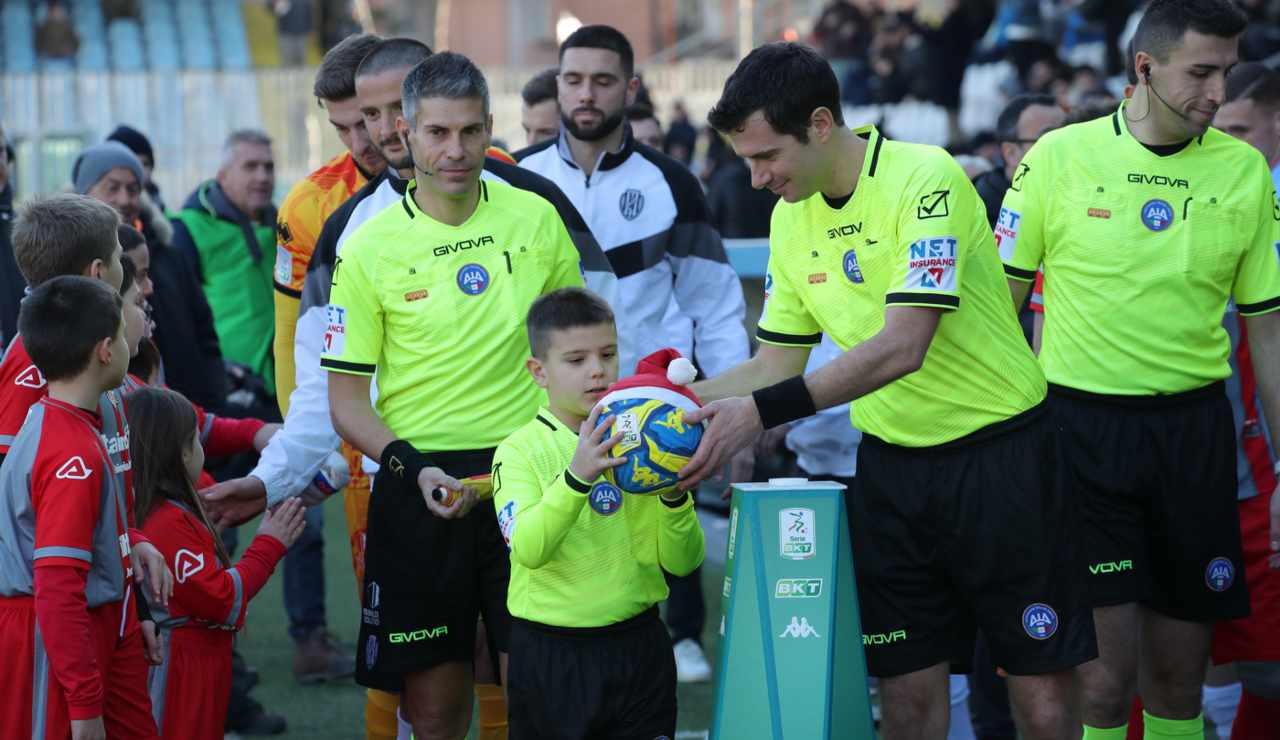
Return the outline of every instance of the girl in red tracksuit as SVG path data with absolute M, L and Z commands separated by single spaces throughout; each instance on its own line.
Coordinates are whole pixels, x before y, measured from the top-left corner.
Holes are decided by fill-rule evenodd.
M 175 574 L 174 592 L 167 608 L 153 603 L 152 613 L 165 638 L 164 663 L 151 669 L 149 683 L 155 718 L 162 737 L 198 740 L 221 740 L 230 690 L 233 635 L 242 626 L 248 602 L 258 592 L 288 548 L 300 535 L 304 525 L 302 504 L 295 498 L 284 503 L 275 513 L 265 512 L 256 537 L 233 567 L 220 539 L 216 536 L 194 487 L 205 461 L 195 412 L 185 397 L 166 389 L 144 386 L 129 395 L 127 407 L 134 472 L 136 512 L 143 531 L 164 556 Z

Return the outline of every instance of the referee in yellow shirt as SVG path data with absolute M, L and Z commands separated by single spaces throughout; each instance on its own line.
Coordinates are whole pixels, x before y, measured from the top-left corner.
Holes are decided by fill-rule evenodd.
M 1257 150 L 1209 126 L 1224 97 L 1226 74 L 1237 61 L 1237 44 L 1247 19 L 1229 0 L 1153 0 L 1137 28 L 1133 45 L 1138 89 L 1113 115 L 1048 133 L 1024 157 L 1003 205 L 996 233 L 1015 302 L 1019 306 L 1038 267 L 1044 264 L 1045 325 L 1040 357 L 1050 388 L 1050 400 L 1074 469 L 1073 506 L 1083 511 L 1087 561 L 1082 571 L 1095 611 L 1100 658 L 1083 667 L 1085 739 L 1124 739 L 1130 704 L 1140 674 L 1146 738 L 1202 738 L 1201 693 L 1214 621 L 1245 616 L 1249 609 L 1236 504 L 1235 433 L 1223 382 L 1229 375 L 1229 341 L 1221 322 L 1229 299 L 1246 319 L 1259 396 L 1274 439 L 1280 430 L 1280 274 L 1280 217 L 1267 164 Z M 1278 498 L 1272 498 L 1273 550 L 1275 543 Z
M 470 489 L 445 508 L 429 496 L 437 485 L 463 491 L 458 478 L 489 472 L 496 445 L 535 414 L 544 396 L 523 368 L 528 349 L 523 318 L 536 297 L 560 287 L 582 285 L 579 255 L 554 206 L 534 193 L 479 179 L 492 128 L 487 85 L 479 69 L 463 55 L 445 52 L 433 55 L 410 71 L 403 84 L 403 117 L 396 127 L 411 153 L 416 176 L 401 202 L 372 217 L 349 238 L 334 268 L 321 366 L 328 371 L 331 415 L 341 437 L 382 464 L 375 478 L 369 512 L 362 622 L 358 648 L 357 680 L 366 687 L 402 692 L 401 709 L 418 740 L 454 740 L 465 735 L 472 715 L 472 663 L 478 614 L 482 614 L 492 644 L 499 654 L 506 653 L 508 560 L 491 501 L 478 504 Z M 377 409 L 370 404 L 371 381 L 376 371 Z
M 945 738 L 949 719 L 948 672 L 966 672 L 977 628 L 983 629 L 996 662 L 1008 671 L 1011 700 L 1022 737 L 1068 740 L 1079 731 L 1072 701 L 1073 667 L 1096 657 L 1093 623 L 1077 579 L 1061 578 L 1080 562 L 1058 434 L 1045 406 L 1046 382 L 1017 324 L 983 204 L 959 165 L 939 148 L 889 141 L 870 125 L 853 131 L 843 127 L 837 82 L 830 66 L 809 48 L 794 44 L 769 44 L 755 50 L 738 65 L 709 119 L 751 166 L 753 183 L 782 196 L 772 215 L 766 304 L 757 335 L 763 344 L 755 358 L 692 388 L 702 399 L 718 399 L 686 418 L 711 420 L 699 450 L 682 475 L 689 488 L 766 429 L 851 400 L 852 423 L 865 434 L 858 451 L 857 493 L 849 497 L 858 594 L 865 635 L 894 635 L 865 648 L 869 672 L 882 678 L 883 738 Z M 810 349 L 826 333 L 844 353 L 809 375 L 802 375 Z

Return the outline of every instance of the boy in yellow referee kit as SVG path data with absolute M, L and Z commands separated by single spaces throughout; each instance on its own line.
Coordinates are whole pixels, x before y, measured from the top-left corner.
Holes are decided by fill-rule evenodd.
M 659 496 L 628 495 L 602 479 L 603 472 L 625 461 L 609 455 L 622 436 L 606 438 L 610 424 L 599 424 L 599 401 L 618 376 L 617 335 L 612 311 L 599 297 L 579 288 L 563 288 L 538 298 L 529 309 L 527 328 L 532 354 L 526 365 L 538 385 L 547 390 L 548 406 L 499 445 L 493 463 L 494 496 L 500 528 L 512 554 L 508 606 L 512 618 L 507 689 L 511 740 L 672 737 L 676 730 L 676 678 L 671 642 L 655 606 L 669 595 L 662 571 L 679 576 L 692 572 L 704 559 L 704 537 L 689 494 L 682 491 Z

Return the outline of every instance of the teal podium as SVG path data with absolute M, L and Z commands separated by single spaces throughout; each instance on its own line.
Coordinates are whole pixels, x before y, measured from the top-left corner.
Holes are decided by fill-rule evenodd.
M 768 483 L 737 484 L 733 488 L 722 600 L 715 712 L 710 736 L 712 740 L 875 740 L 866 681 L 866 668 L 843 484 L 778 478 Z

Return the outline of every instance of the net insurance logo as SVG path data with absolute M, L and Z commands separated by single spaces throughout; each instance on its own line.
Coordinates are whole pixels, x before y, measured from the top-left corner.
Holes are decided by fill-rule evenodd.
M 815 514 L 813 509 L 805 508 L 787 508 L 779 510 L 779 525 L 780 553 L 782 557 L 795 560 L 803 560 L 813 558 L 816 553 Z

